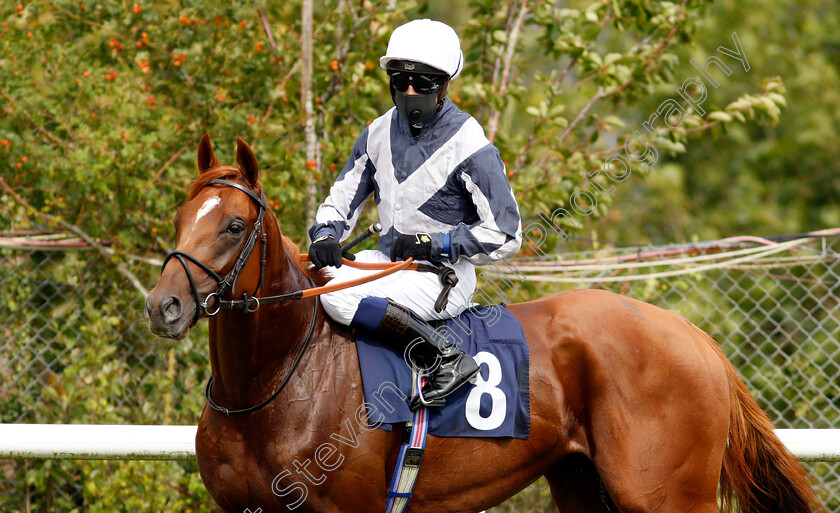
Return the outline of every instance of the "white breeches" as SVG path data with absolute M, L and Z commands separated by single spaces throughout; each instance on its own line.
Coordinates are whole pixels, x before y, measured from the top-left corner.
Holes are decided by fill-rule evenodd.
M 408 270 L 399 271 L 383 278 L 321 296 L 321 301 L 328 315 L 336 321 L 345 325 L 349 325 L 355 314 L 361 299 L 371 296 L 389 298 L 402 305 L 409 308 L 425 320 L 444 319 L 456 316 L 469 306 L 476 286 L 476 278 L 474 264 L 462 258 L 457 264 L 445 264 L 453 269 L 458 279 L 458 283 L 450 292 L 446 309 L 439 313 L 435 312 L 434 305 L 442 288 L 438 274 Z M 361 270 L 344 265 L 339 268 L 328 267 L 328 272 L 334 277 L 329 284 L 339 283 L 375 273 L 380 271 Z M 356 253 L 356 262 L 373 263 L 390 262 L 390 257 L 377 250 L 366 250 Z

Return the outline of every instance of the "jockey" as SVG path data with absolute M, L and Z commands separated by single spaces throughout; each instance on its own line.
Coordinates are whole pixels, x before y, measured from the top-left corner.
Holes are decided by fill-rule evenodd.
M 463 57 L 458 36 L 451 26 L 424 18 L 395 28 L 380 64 L 390 77 L 390 91 L 395 106 L 371 123 L 356 140 L 352 153 L 320 208 L 309 234 L 312 241 L 308 252 L 316 268 L 332 266 L 333 283 L 351 280 L 371 272 L 342 266 L 340 243 L 350 235 L 369 196 L 373 194 L 383 229 L 378 250 L 360 251 L 355 257 L 361 262 L 384 262 L 410 258 L 439 264 L 446 261 L 459 279 L 440 314 L 433 307 L 441 288 L 437 274 L 404 270 L 376 281 L 321 296 L 325 311 L 337 322 L 371 332 L 418 360 L 433 364 L 428 382 L 410 408 L 444 404 L 442 399 L 473 378 L 481 367 L 425 321 L 455 317 L 469 306 L 476 286 L 475 266 L 515 255 L 521 245 L 521 225 L 518 207 L 497 148 L 486 139 L 483 129 L 473 117 L 459 110 L 446 96 L 450 79 L 456 78 L 463 68 Z

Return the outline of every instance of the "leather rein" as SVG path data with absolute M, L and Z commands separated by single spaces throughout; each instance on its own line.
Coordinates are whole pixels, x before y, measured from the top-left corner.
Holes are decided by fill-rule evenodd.
M 264 227 L 264 219 L 266 208 L 265 194 L 257 195 L 254 191 L 236 182 L 223 179 L 215 179 L 208 182 L 207 186 L 216 184 L 232 187 L 243 192 L 255 201 L 259 209 L 257 219 L 232 269 L 224 278 L 193 256 L 183 250 L 173 250 L 165 257 L 161 269 L 162 273 L 170 259 L 174 258 L 181 264 L 189 281 L 191 292 L 197 306 L 192 325 L 195 325 L 203 313 L 213 317 L 223 309 L 239 310 L 246 314 L 256 312 L 262 304 L 315 297 L 313 316 L 306 339 L 289 373 L 278 388 L 266 399 L 255 405 L 247 408 L 231 410 L 220 406 L 213 400 L 211 390 L 213 379 L 211 374 L 205 390 L 205 396 L 211 408 L 225 416 L 250 413 L 261 409 L 270 403 L 285 388 L 298 366 L 312 339 L 317 322 L 319 303 L 317 296 L 369 282 L 405 269 L 432 272 L 437 272 L 444 281 L 445 270 L 442 274 L 437 267 L 414 263 L 411 257 L 403 262 L 397 263 L 359 263 L 343 258 L 343 264 L 361 269 L 381 271 L 372 275 L 331 285 L 316 287 L 310 276 L 308 278 L 312 288 L 280 295 L 257 298 L 256 294 L 261 290 L 264 284 L 264 273 L 266 265 L 267 237 Z M 234 292 L 239 275 L 252 254 L 259 238 L 261 242 L 261 253 L 259 282 L 250 298 L 244 291 L 241 299 L 225 300 L 221 298 L 229 291 Z M 187 261 L 192 262 L 218 283 L 218 289 L 201 300 Z M 343 248 L 345 252 L 364 238 L 358 237 Z M 451 272 L 450 276 L 454 277 L 454 273 L 451 269 L 445 268 Z M 302 260 L 307 261 L 309 256 L 304 256 Z

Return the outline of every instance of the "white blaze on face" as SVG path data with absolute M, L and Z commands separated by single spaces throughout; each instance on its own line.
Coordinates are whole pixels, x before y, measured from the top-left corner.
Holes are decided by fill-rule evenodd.
M 210 212 L 215 208 L 221 203 L 221 198 L 217 196 L 214 196 L 207 199 L 204 203 L 199 209 L 196 216 L 195 220 L 190 227 L 184 238 L 184 242 L 187 243 L 195 226 L 196 226 L 199 220 Z
M 197 223 L 202 217 L 208 213 L 214 208 L 219 205 L 221 201 L 220 197 L 216 196 L 208 198 L 198 211 L 196 219 Z

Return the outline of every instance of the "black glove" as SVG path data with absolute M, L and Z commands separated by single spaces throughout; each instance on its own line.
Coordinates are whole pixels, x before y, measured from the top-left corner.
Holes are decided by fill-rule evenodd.
M 317 270 L 327 266 L 342 267 L 342 253 L 341 246 L 332 235 L 325 235 L 317 238 L 310 246 L 309 251 L 310 260 Z M 355 260 L 355 255 L 346 252 L 343 256 L 351 260 Z
M 431 260 L 432 241 L 431 236 L 427 233 L 417 233 L 413 234 L 399 235 L 393 243 L 390 249 L 390 255 L 391 261 L 396 262 L 397 258 L 405 260 L 412 256 L 416 259 Z

